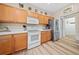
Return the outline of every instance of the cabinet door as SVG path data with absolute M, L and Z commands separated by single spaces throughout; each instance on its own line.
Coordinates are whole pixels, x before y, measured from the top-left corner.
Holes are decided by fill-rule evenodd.
M 48 18 L 47 17 L 43 15 L 39 15 L 39 20 L 40 24 L 48 24 Z
M 27 19 L 27 12 L 23 10 L 17 9 L 16 7 L 15 12 L 15 17 L 14 17 L 16 22 L 21 23 L 26 23 Z
M 15 9 L 11 7 L 7 6 L 5 6 L 5 15 L 4 20 L 5 18 L 6 22 L 15 22 L 14 18 L 15 14 Z
M 45 43 L 47 39 L 46 34 L 47 36 L 47 33 L 43 31 L 41 33 L 41 43 Z
M 33 13 L 34 18 L 38 18 L 38 14 L 37 13 Z
M 0 22 L 3 22 L 6 21 L 2 19 L 5 17 L 5 11 L 4 13 L 5 9 L 5 6 L 1 4 L 0 5 Z
M 44 16 L 44 24 L 48 24 L 48 22 L 49 18 L 46 16 Z
M 38 13 L 28 11 L 28 16 L 35 17 L 33 18 L 38 18 Z
M 16 23 L 14 22 L 21 23 L 26 23 L 27 16 L 27 12 L 24 10 L 23 10 L 16 8 L 12 7 L 2 4 L 0 4 L 0 22 L 9 22 Z
M 50 40 L 51 40 L 51 32 L 49 31 L 42 31 L 41 34 L 41 43 L 44 43 Z
M 51 31 L 48 31 L 46 32 L 47 36 L 46 34 L 47 40 L 47 41 L 51 40 Z
M 1 55 L 5 54 L 9 54 L 13 52 L 13 47 L 14 49 L 12 42 L 13 44 L 13 40 L 11 35 L 3 35 L 5 36 L 0 36 L 0 53 Z
M 13 18 L 12 13 L 14 13 L 12 8 L 9 7 L 5 5 L 1 4 L 0 5 L 0 22 L 11 22 Z
M 40 15 L 39 13 L 39 22 L 40 24 L 44 24 L 44 22 L 43 15 Z
M 27 34 L 25 33 L 21 33 L 23 34 L 16 34 L 14 35 L 15 41 L 15 51 L 17 51 L 27 48 Z

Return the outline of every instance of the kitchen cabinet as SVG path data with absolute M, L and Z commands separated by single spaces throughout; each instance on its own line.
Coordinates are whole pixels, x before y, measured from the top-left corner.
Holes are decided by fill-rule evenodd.
M 44 15 L 43 17 L 44 19 L 44 24 L 48 24 L 49 17 Z
M 39 14 L 39 18 L 38 16 L 39 20 L 39 24 L 44 24 L 44 19 L 43 15 Z
M 20 10 L 22 9 L 12 7 L 4 4 L 0 4 L 0 22 L 4 22 L 15 23 L 15 22 L 18 23 L 26 23 L 27 16 L 27 12 L 24 10 Z
M 12 36 L 13 35 L 1 35 L 0 38 L 0 55 L 9 54 L 13 52 L 14 48 L 14 42 Z
M 15 13 L 14 17 L 15 19 L 14 20 L 19 23 L 26 23 L 27 21 L 27 12 L 24 10 L 20 10 L 22 9 L 15 8 Z
M 39 23 L 42 24 L 48 24 L 48 17 L 44 16 L 46 15 L 41 15 L 40 13 L 39 18 Z
M 13 9 L 14 8 L 11 8 L 5 5 L 1 4 L 0 5 L 0 22 L 12 22 L 13 18 L 13 12 L 14 14 Z
M 27 34 L 25 33 L 19 33 L 21 34 L 16 34 L 4 35 L 0 35 L 0 55 L 10 54 L 20 50 L 28 48 L 27 47 Z
M 55 18 L 53 17 L 45 15 L 41 15 L 41 13 L 38 18 L 39 18 L 39 20 L 40 24 L 44 24 L 44 25 L 48 24 L 49 20 L 53 20 Z
M 0 4 L 0 22 L 7 23 L 5 22 L 12 23 L 27 23 L 27 16 L 30 16 L 38 19 L 40 24 L 48 24 L 48 21 L 49 17 L 45 15 L 39 14 L 38 13 L 25 10 L 18 8 L 17 8 L 3 4 Z
M 13 35 L 15 43 L 15 51 L 17 51 L 27 48 L 27 34 L 26 33 L 22 33 L 20 34 L 15 34 Z
M 39 14 L 38 16 L 38 13 L 28 11 L 28 16 L 35 17 L 33 18 L 38 18 Z
M 51 40 L 51 31 L 42 31 L 41 34 L 41 43 L 44 43 L 50 40 Z

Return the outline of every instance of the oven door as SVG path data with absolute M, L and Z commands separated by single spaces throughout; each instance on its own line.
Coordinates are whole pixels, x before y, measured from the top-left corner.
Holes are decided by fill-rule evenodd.
M 40 32 L 33 31 L 35 32 L 31 31 L 33 32 L 28 32 L 28 44 L 33 44 L 37 42 L 40 42 Z

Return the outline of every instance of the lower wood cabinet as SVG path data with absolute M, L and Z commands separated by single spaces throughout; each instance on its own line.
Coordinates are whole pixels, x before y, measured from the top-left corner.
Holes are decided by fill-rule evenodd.
M 21 33 L 23 34 L 16 34 L 14 35 L 15 47 L 15 51 L 17 51 L 27 48 L 27 34 L 25 33 Z
M 44 43 L 50 40 L 51 40 L 51 31 L 42 31 L 41 34 L 41 43 Z
M 0 35 L 0 55 L 3 55 L 12 53 L 23 49 L 27 49 L 28 43 L 28 37 L 27 33 L 19 33 L 19 34 L 5 35 Z M 41 34 L 41 43 L 47 42 L 47 41 L 51 40 L 51 32 L 49 31 L 42 31 Z
M 7 54 L 9 54 L 13 52 L 14 48 L 14 42 L 12 36 L 13 35 L 1 35 L 0 38 L 0 55 Z
M 13 53 L 20 50 L 28 48 L 27 47 L 27 33 L 19 33 L 21 34 L 16 34 L 10 35 L 12 34 L 8 35 L 0 35 L 0 55 L 4 55 L 8 54 Z

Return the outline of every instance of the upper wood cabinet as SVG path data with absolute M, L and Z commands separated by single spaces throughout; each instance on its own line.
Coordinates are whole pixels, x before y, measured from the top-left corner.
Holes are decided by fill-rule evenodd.
M 23 10 L 16 8 L 12 7 L 2 4 L 0 4 L 0 22 L 10 22 L 15 23 L 13 22 L 22 23 L 26 23 L 27 16 L 27 12 L 24 10 Z
M 41 43 L 44 43 L 50 40 L 51 40 L 51 31 L 42 31 L 41 34 Z
M 30 16 L 38 19 L 40 24 L 48 24 L 48 21 L 50 17 L 45 15 L 40 14 L 33 12 L 21 9 L 9 6 L 4 4 L 0 4 L 0 22 L 4 22 L 5 24 L 5 22 L 14 23 L 27 23 L 27 16 Z
M 7 54 L 9 54 L 13 52 L 14 48 L 14 42 L 12 36 L 13 35 L 1 35 L 0 38 L 0 55 Z
M 50 16 L 43 15 L 44 23 L 42 24 L 48 24 L 49 20 L 53 20 L 54 18 Z
M 38 13 L 28 11 L 28 16 L 30 16 L 38 19 L 38 15 L 39 17 Z
M 38 19 L 39 20 L 39 24 L 43 24 L 44 25 L 48 24 L 49 19 L 51 19 L 52 21 L 53 17 L 40 14 L 33 12 L 28 11 L 28 16 L 30 16 Z
M 8 7 L 4 6 L 6 5 L 0 4 L 0 22 L 12 22 L 13 18 L 13 12 L 14 14 L 13 9 L 12 7 L 12 9 Z
M 39 23 L 42 24 L 48 24 L 48 17 L 47 17 L 43 15 L 39 14 Z
M 13 35 L 15 43 L 15 51 L 17 51 L 27 48 L 27 34 L 26 33 L 22 33 L 20 34 L 15 34 Z
M 17 9 L 15 7 L 15 11 L 14 18 L 16 19 L 13 19 L 17 22 L 22 23 L 26 23 L 27 21 L 27 12 L 25 10 Z

